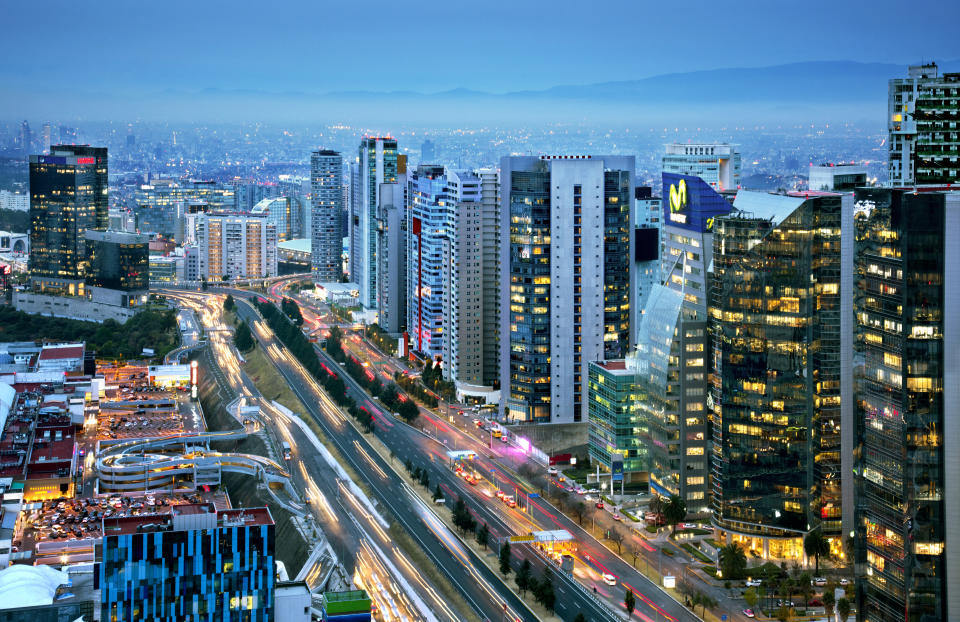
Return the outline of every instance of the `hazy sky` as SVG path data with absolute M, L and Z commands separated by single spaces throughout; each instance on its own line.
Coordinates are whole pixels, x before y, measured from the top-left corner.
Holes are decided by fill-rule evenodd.
M 411 2 L 346 0 L 297 2 L 232 0 L 85 2 L 0 0 L 3 34 L 0 44 L 0 88 L 6 97 L 68 87 L 92 92 L 143 95 L 145 91 L 215 88 L 277 91 L 400 90 L 433 91 L 463 87 L 497 92 L 645 77 L 658 74 L 727 67 L 754 67 L 801 61 L 835 59 L 906 64 L 920 59 L 960 59 L 956 25 L 960 20 L 960 1 L 944 0 L 912 4 L 897 0 L 820 0 L 706 1 L 503 0 Z M 913 5 L 921 11 L 917 17 L 904 15 Z

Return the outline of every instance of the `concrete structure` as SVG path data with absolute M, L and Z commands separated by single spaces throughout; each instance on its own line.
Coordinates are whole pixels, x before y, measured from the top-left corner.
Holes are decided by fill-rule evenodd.
M 284 262 L 302 264 L 306 266 L 310 266 L 312 257 L 312 246 L 310 238 L 300 238 L 278 242 L 278 260 Z
M 398 161 L 396 140 L 388 137 L 364 137 L 361 142 L 356 163 L 351 174 L 351 206 L 349 222 L 350 252 L 350 279 L 359 285 L 361 305 L 369 309 L 376 309 L 378 305 L 377 296 L 377 209 L 381 184 L 396 183 Z
M 407 253 L 406 172 L 398 174 L 398 183 L 382 184 L 380 190 L 380 202 L 378 208 L 377 228 L 378 266 L 377 298 L 380 302 L 378 309 L 379 326 L 388 333 L 396 336 L 406 330 L 407 298 Z
M 133 294 L 115 290 L 92 287 L 86 289 L 83 296 L 59 296 L 26 290 L 22 291 L 14 290 L 13 301 L 16 309 L 26 313 L 82 320 L 101 323 L 109 319 L 124 323 L 140 311 L 139 307 L 146 303 L 146 294 L 137 293 Z
M 501 309 L 500 376 L 503 411 L 512 420 L 524 422 L 575 423 L 588 421 L 587 365 L 591 361 L 624 358 L 631 346 L 630 323 L 634 292 L 630 282 L 633 245 L 630 229 L 632 224 L 634 158 L 630 156 L 508 156 L 501 161 L 500 222 Z
M 665 145 L 665 154 L 663 158 L 663 172 L 700 177 L 717 192 L 735 190 L 739 187 L 741 171 L 741 157 L 735 145 L 724 143 L 674 143 Z
M 198 214 L 196 222 L 197 229 L 195 233 L 199 250 L 199 275 L 202 280 L 217 281 L 225 277 L 229 279 L 242 278 L 263 278 L 277 276 L 277 245 L 278 241 L 276 227 L 262 215 L 250 215 L 226 213 Z
M 805 559 L 803 539 L 817 528 L 831 541 L 834 554 L 842 551 L 841 426 L 853 420 L 843 396 L 852 390 L 851 363 L 853 332 L 843 330 L 852 313 L 853 255 L 841 248 L 841 232 L 852 233 L 853 195 L 797 193 L 791 196 L 739 191 L 731 214 L 715 217 L 710 315 L 711 367 L 713 522 L 727 542 L 735 542 L 763 559 Z
M 960 96 L 960 73 L 948 73 L 941 75 L 935 63 L 909 66 L 907 78 L 890 79 L 888 90 L 888 146 L 889 152 L 888 175 L 889 183 L 894 186 L 930 185 L 944 186 L 960 182 L 960 162 L 956 129 L 957 115 L 957 100 Z
M 278 622 L 311 622 L 312 594 L 306 582 L 291 582 L 278 582 L 275 587 L 275 598 L 274 619 Z
M 16 233 L 0 231 L 0 254 L 10 254 L 22 256 L 29 253 L 29 234 L 23 233 Z
M 856 592 L 858 619 L 878 622 L 960 619 L 960 521 L 960 385 L 960 244 L 960 193 L 916 192 L 909 190 L 867 188 L 855 191 L 853 251 L 857 278 L 853 293 L 856 343 L 854 395 L 850 398 L 855 426 L 843 430 L 844 473 L 855 473 L 856 513 L 851 531 L 855 537 Z
M 344 208 L 343 195 L 343 160 L 340 153 L 332 150 L 318 150 L 311 153 L 311 177 L 310 182 L 311 200 L 311 213 L 310 234 L 312 255 L 311 260 L 311 270 L 315 282 L 330 282 L 339 280 L 342 270 L 341 258 L 342 252 L 342 231 L 341 220 Z
M 850 191 L 857 187 L 867 186 L 867 172 L 864 166 L 852 164 L 842 164 L 826 163 L 818 165 L 810 164 L 808 176 L 808 187 L 810 191 Z

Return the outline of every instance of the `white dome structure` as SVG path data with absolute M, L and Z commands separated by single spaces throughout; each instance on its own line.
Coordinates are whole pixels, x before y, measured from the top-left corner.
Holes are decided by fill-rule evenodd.
M 58 588 L 62 585 L 71 583 L 68 573 L 44 565 L 38 566 L 15 564 L 0 572 L 0 609 L 4 609 L 48 605 L 52 604 Z

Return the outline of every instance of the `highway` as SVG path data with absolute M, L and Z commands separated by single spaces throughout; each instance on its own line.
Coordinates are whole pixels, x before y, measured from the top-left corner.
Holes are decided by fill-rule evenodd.
M 204 351 L 201 357 L 202 369 L 211 372 L 221 391 L 221 399 L 225 403 L 242 396 L 250 403 L 262 406 L 258 424 L 264 424 L 277 447 L 282 440 L 290 443 L 292 456 L 288 463 L 291 477 L 308 502 L 311 512 L 354 584 L 366 588 L 386 620 L 421 620 L 450 622 L 465 619 L 464 613 L 451 608 L 433 585 L 417 571 L 408 556 L 397 548 L 374 516 L 360 505 L 339 476 L 313 446 L 313 442 L 305 432 L 288 421 L 287 415 L 263 400 L 252 381 L 243 370 L 231 341 L 232 333 L 220 322 L 223 296 L 205 293 L 164 292 L 197 312 L 210 338 L 211 349 Z M 312 556 L 310 568 L 304 568 L 300 575 L 314 589 L 324 587 L 317 582 L 328 575 L 327 562 L 320 556 Z M 369 551 L 378 551 L 377 564 L 369 561 Z
M 391 472 L 403 462 L 388 464 L 369 444 L 366 438 L 350 424 L 340 410 L 283 348 L 277 342 L 251 305 L 237 297 L 239 315 L 254 327 L 254 334 L 265 345 L 264 350 L 340 454 L 365 481 L 380 504 L 388 509 L 396 521 L 413 537 L 434 563 L 461 592 L 479 618 L 489 620 L 537 620 L 536 616 L 503 582 L 497 574 L 492 571 L 468 549 L 464 548 L 435 517 L 431 521 L 429 513 L 424 513 L 419 501 L 407 490 L 401 478 Z M 387 442 L 395 435 L 420 434 L 412 429 L 392 422 L 392 417 L 378 417 L 378 437 Z M 351 391 L 358 398 L 358 404 L 364 404 L 365 397 L 345 378 Z M 606 620 L 609 616 L 598 613 L 588 618 L 592 620 Z M 391 430 L 391 434 L 382 434 L 383 429 Z

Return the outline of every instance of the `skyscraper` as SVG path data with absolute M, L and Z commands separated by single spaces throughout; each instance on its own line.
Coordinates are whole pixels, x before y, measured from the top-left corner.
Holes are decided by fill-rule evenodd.
M 53 144 L 52 125 L 48 122 L 43 124 L 41 137 L 42 143 L 40 146 L 40 150 L 44 156 L 49 154 L 51 145 Z
M 741 157 L 735 145 L 724 143 L 674 143 L 665 145 L 665 154 L 663 160 L 663 172 L 700 177 L 714 189 L 720 192 L 736 190 L 740 185 L 741 165 Z
M 108 203 L 107 148 L 71 145 L 57 145 L 52 147 L 50 156 L 30 155 L 30 204 L 31 236 L 30 273 L 35 286 L 41 289 L 61 290 L 72 295 L 82 293 L 86 255 L 84 232 L 88 230 L 105 230 L 109 223 Z
M 378 323 L 381 328 L 390 334 L 399 334 L 407 328 L 406 316 L 408 303 L 407 278 L 408 186 L 405 155 L 398 159 L 398 177 L 395 183 L 381 185 L 378 209 L 377 231 L 378 261 Z
M 631 286 L 633 184 L 634 158 L 630 156 L 514 156 L 501 159 L 501 325 L 505 331 L 500 340 L 501 401 L 510 420 L 574 424 L 588 421 L 587 365 L 590 361 L 622 358 L 631 346 L 630 317 L 633 294 Z
M 711 360 L 713 523 L 728 540 L 764 559 L 804 559 L 803 537 L 819 528 L 830 539 L 832 553 L 841 552 L 841 421 L 851 421 L 852 407 L 841 400 L 853 390 L 849 362 L 852 351 L 852 331 L 845 329 L 852 314 L 852 251 L 849 245 L 841 248 L 841 232 L 852 228 L 852 195 L 784 195 L 739 191 L 732 213 L 714 219 L 713 272 L 710 284 Z
M 33 143 L 33 136 L 28 121 L 24 120 L 21 125 L 20 131 L 19 142 L 22 153 L 29 154 L 32 149 Z
M 873 622 L 944 620 L 960 619 L 960 591 L 955 578 L 960 575 L 960 522 L 960 387 L 960 245 L 960 196 L 956 193 L 917 193 L 894 189 L 866 188 L 855 192 L 855 275 L 855 444 L 849 452 L 856 479 L 855 552 L 858 619 Z
M 430 164 L 435 163 L 435 144 L 429 138 L 424 140 L 421 146 L 421 151 L 420 164 Z
M 97 231 L 89 230 L 85 232 L 88 260 L 88 266 L 86 280 L 88 286 L 131 292 L 146 292 L 149 285 L 149 236 L 118 231 Z
M 275 525 L 268 508 L 215 510 L 213 504 L 188 504 L 173 507 L 169 514 L 160 514 L 103 518 L 102 563 L 98 564 L 101 619 L 122 622 L 149 620 L 160 622 L 191 620 L 207 622 L 270 622 L 274 620 L 275 562 Z
M 310 226 L 311 248 L 311 268 L 313 280 L 317 282 L 336 282 L 340 279 L 342 268 L 343 237 L 341 232 L 340 223 L 343 206 L 343 163 L 341 153 L 330 150 L 318 150 L 311 153 L 311 221 Z
M 946 185 L 960 181 L 960 166 L 957 155 L 958 135 L 956 125 L 956 101 L 960 96 L 960 73 L 948 73 L 940 75 L 936 63 L 909 66 L 908 78 L 890 79 L 888 94 L 888 145 L 889 153 L 888 172 L 889 182 L 894 186 L 923 185 Z
M 397 182 L 397 140 L 387 137 L 364 137 L 360 144 L 355 171 L 351 181 L 350 248 L 350 279 L 359 285 L 360 303 L 367 309 L 377 308 L 377 251 L 376 244 L 377 208 L 381 184 Z
M 659 278 L 663 283 L 651 286 L 642 315 L 638 315 L 637 342 L 638 402 L 639 429 L 648 449 L 650 488 L 662 496 L 677 495 L 684 498 L 689 514 L 704 516 L 709 512 L 709 450 L 707 393 L 709 366 L 709 349 L 707 303 L 708 273 L 713 245 L 713 221 L 731 211 L 731 204 L 710 185 L 699 177 L 663 172 L 662 224 Z

